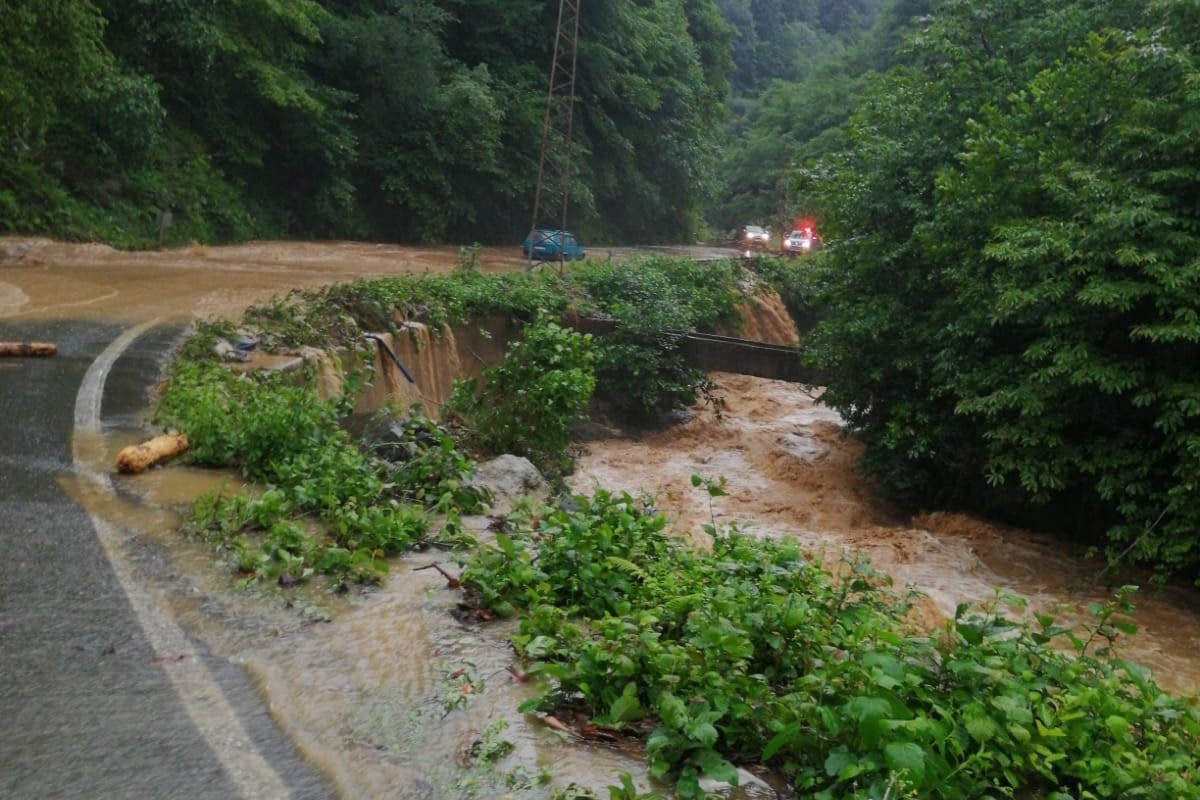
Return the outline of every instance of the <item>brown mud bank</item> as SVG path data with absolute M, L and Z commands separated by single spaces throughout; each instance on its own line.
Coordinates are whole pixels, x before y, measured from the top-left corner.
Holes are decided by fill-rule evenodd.
M 856 472 L 861 447 L 843 436 L 841 418 L 797 385 L 739 375 L 712 375 L 727 403 L 721 421 L 702 408 L 684 425 L 638 438 L 592 442 L 570 481 L 573 490 L 590 493 L 595 487 L 652 493 L 681 535 L 694 536 L 710 518 L 707 496 L 691 486 L 691 475 L 726 479 L 728 496 L 713 499 L 712 513 L 718 526 L 735 523 L 758 535 L 795 538 L 826 563 L 836 561 L 844 554 L 865 554 L 876 568 L 893 576 L 897 589 L 912 586 L 928 597 L 917 609 L 930 627 L 953 615 L 958 603 L 988 602 L 999 588 L 1028 600 L 1031 609 L 1059 613 L 1064 620 L 1078 620 L 1089 602 L 1109 600 L 1112 593 L 1095 579 L 1104 562 L 1082 558 L 1053 537 L 1008 528 L 958 514 L 930 513 L 907 519 L 877 499 Z M 1200 594 L 1178 588 L 1159 594 L 1146 590 L 1136 598 L 1139 634 L 1118 644 L 1118 654 L 1150 668 L 1161 685 L 1189 695 L 1200 691 Z

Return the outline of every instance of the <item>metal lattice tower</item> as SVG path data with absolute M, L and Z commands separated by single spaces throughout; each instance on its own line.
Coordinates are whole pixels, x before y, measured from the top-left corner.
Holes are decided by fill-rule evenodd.
M 530 235 L 530 268 L 533 262 L 532 246 L 536 240 L 535 230 L 545 227 L 565 231 L 567 227 L 571 175 L 572 133 L 580 7 L 583 0 L 560 0 L 553 55 L 552 59 Z M 564 248 L 559 247 L 560 269 Z

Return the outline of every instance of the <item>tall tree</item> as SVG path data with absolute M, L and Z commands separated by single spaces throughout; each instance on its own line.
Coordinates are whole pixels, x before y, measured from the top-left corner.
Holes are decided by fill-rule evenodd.
M 924 29 L 913 35 L 911 65 L 897 68 L 874 87 L 848 127 L 853 149 L 827 171 L 810 171 L 803 187 L 823 202 L 839 246 L 829 248 L 821 274 L 837 311 L 821 325 L 816 351 L 829 375 L 829 397 L 868 444 L 868 463 L 897 496 L 914 503 L 960 503 L 1094 538 L 1105 530 L 1134 556 L 1193 571 L 1200 562 L 1193 473 L 1200 432 L 1200 382 L 1197 378 L 1200 223 L 1195 162 L 1197 59 L 1195 27 L 1171 25 L 1189 4 L 1170 0 L 1153 3 L 1025 0 L 1001 6 L 979 0 L 944 0 Z

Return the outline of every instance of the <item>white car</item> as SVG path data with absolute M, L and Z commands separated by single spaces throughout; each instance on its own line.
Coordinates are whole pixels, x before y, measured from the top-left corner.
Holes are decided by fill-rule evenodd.
M 742 230 L 740 238 L 740 243 L 747 248 L 765 248 L 768 244 L 770 240 L 770 232 L 760 226 L 754 225 L 747 225 Z
M 782 242 L 782 248 L 784 252 L 798 254 L 807 253 L 817 249 L 820 245 L 820 238 L 810 229 L 792 231 Z

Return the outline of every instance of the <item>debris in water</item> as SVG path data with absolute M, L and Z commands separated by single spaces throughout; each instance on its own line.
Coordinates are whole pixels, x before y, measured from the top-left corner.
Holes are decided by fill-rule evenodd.
M 571 737 L 578 737 L 578 733 L 552 715 L 545 715 L 538 718 L 541 722 L 551 729 Z
M 189 446 L 186 435 L 179 433 L 162 435 L 141 444 L 127 447 L 121 450 L 116 460 L 116 469 L 123 474 L 140 474 L 153 465 L 185 452 Z
M 54 357 L 57 353 L 57 345 L 53 343 L 39 342 L 0 342 L 0 357 Z
M 440 573 L 447 580 L 447 587 L 451 589 L 460 589 L 462 585 L 459 578 L 449 573 L 437 563 L 433 563 L 420 567 L 413 568 L 413 572 L 433 569 Z

